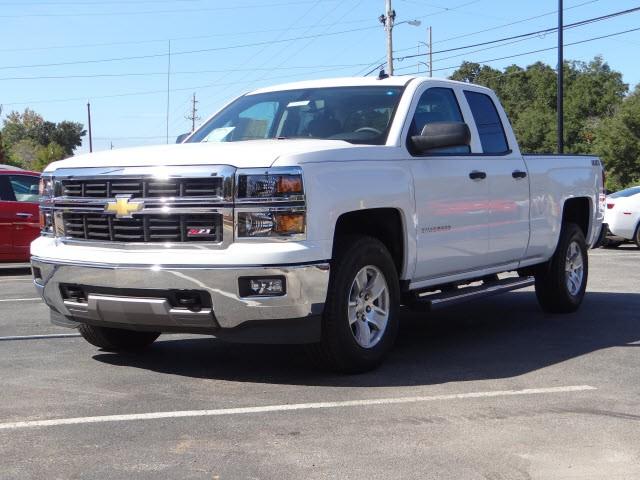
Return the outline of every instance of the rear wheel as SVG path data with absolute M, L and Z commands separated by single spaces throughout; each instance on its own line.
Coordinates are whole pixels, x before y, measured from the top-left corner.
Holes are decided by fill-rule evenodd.
M 323 318 L 321 343 L 308 346 L 312 359 L 321 367 L 345 373 L 357 373 L 370 370 L 378 366 L 391 349 L 397 335 L 398 325 L 399 281 L 394 263 L 385 245 L 373 237 L 351 237 L 339 251 L 333 263 L 330 284 Z
M 578 309 L 584 297 L 588 276 L 588 259 L 586 243 L 583 232 L 577 225 L 569 223 L 563 226 L 556 251 L 550 261 L 540 268 L 535 275 L 535 287 L 537 298 L 543 310 L 552 313 L 571 313 Z
M 640 247 L 640 223 L 639 223 L 636 229 L 634 237 L 634 242 L 639 249 Z
M 160 332 L 145 332 L 122 329 L 104 327 L 81 324 L 78 329 L 84 339 L 93 345 L 105 350 L 114 352 L 121 351 L 140 351 L 152 344 L 159 336 Z

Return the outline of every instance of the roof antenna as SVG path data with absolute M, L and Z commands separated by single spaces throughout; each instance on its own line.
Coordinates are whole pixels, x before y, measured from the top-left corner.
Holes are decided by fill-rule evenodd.
M 378 76 L 378 80 L 382 80 L 388 78 L 389 78 L 389 76 L 385 71 L 384 69 L 381 69 Z

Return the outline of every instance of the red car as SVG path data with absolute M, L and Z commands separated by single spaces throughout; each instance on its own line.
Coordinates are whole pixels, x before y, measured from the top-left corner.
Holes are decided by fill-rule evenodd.
M 40 173 L 27 171 L 12 167 L 0 165 L 0 262 L 25 262 L 29 260 L 30 252 L 30 243 L 40 235 L 39 218 L 38 192 Z

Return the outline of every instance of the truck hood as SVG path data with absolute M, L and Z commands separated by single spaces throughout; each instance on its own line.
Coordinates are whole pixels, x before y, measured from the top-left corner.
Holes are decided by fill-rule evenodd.
M 57 169 L 68 168 L 137 166 L 209 165 L 231 165 L 239 168 L 262 167 L 270 167 L 278 158 L 307 153 L 315 153 L 350 148 L 358 148 L 359 146 L 336 140 L 287 139 L 283 140 L 258 140 L 238 142 L 177 144 L 110 150 L 75 156 L 49 165 L 45 171 L 49 172 Z

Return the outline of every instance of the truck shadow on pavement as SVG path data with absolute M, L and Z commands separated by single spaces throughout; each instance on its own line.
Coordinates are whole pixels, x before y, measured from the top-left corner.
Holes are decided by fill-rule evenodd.
M 454 382 L 510 378 L 534 371 L 602 349 L 619 346 L 640 347 L 640 320 L 640 294 L 626 293 L 589 292 L 579 313 L 567 315 L 547 315 L 539 309 L 534 292 L 514 292 L 500 296 L 435 313 L 402 312 L 399 336 L 394 349 L 384 364 L 375 371 L 360 375 L 341 375 L 319 371 L 312 366 L 299 346 L 245 345 L 226 343 L 212 338 L 174 339 L 163 337 L 146 352 L 138 355 L 99 353 L 93 358 L 108 364 L 140 368 L 173 375 L 231 381 L 295 385 L 366 387 L 430 385 Z

